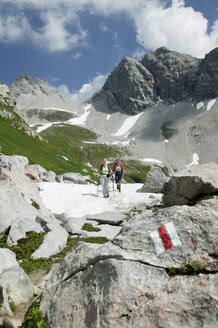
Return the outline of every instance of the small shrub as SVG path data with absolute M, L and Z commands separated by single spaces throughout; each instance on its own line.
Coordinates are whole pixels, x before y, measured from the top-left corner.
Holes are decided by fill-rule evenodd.
M 166 271 L 170 276 L 181 275 L 191 275 L 203 273 L 207 273 L 208 271 L 202 266 L 196 263 L 192 263 L 184 261 L 182 266 L 178 268 L 170 267 L 167 268 Z
M 32 199 L 30 200 L 32 201 L 31 205 L 37 209 L 40 209 L 40 207 L 38 203 Z
M 40 308 L 41 299 L 39 296 L 28 310 L 25 317 L 25 320 L 22 327 L 25 328 L 45 328 L 47 327 L 41 313 Z
M 82 228 L 82 230 L 88 231 L 91 232 L 97 232 L 101 231 L 101 229 L 96 227 L 93 227 L 93 225 L 89 223 L 85 223 Z
M 9 305 L 12 312 L 14 312 L 16 310 L 16 306 L 12 300 L 9 300 Z

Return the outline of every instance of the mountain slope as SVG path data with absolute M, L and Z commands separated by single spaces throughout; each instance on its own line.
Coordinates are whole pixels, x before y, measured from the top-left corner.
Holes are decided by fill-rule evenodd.
M 218 97 L 218 47 L 212 51 L 202 59 L 198 59 L 188 55 L 169 50 L 163 47 L 147 54 L 139 61 L 128 58 L 122 60 L 109 76 L 102 89 L 93 96 L 90 101 L 96 108 L 99 102 L 113 111 L 122 111 L 128 114 L 135 114 L 143 111 L 161 99 L 167 104 L 171 104 L 180 101 L 186 101 L 191 98 L 196 101 L 214 98 Z

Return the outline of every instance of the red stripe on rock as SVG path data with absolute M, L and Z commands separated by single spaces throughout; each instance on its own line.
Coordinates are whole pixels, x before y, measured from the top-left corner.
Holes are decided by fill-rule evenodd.
M 160 236 L 160 238 L 161 238 L 166 251 L 170 249 L 172 246 L 171 240 L 170 239 L 165 228 L 165 226 L 162 226 L 158 228 L 158 232 Z

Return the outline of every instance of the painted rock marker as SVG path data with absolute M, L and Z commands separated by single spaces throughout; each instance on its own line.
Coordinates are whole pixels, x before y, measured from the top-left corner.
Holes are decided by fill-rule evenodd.
M 151 237 L 153 241 L 156 251 L 157 255 L 158 255 L 168 250 L 174 246 L 181 246 L 181 242 L 179 237 L 178 236 L 174 225 L 173 222 L 170 222 L 160 227 L 156 230 L 151 233 L 150 234 Z

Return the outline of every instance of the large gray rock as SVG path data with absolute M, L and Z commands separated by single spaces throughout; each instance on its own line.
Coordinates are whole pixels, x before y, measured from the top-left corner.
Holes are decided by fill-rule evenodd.
M 79 243 L 65 258 L 61 264 L 53 268 L 50 277 L 45 285 L 40 308 L 48 326 L 53 328 L 60 327 L 121 327 L 158 327 L 161 321 L 161 327 L 211 327 L 216 327 L 217 302 L 217 285 L 218 279 L 216 258 L 213 254 L 217 248 L 217 236 L 218 198 L 212 200 L 204 201 L 194 207 L 183 206 L 166 208 L 158 211 L 147 211 L 131 220 L 123 227 L 120 234 L 110 242 L 102 246 Z M 167 251 L 157 255 L 150 233 L 169 222 L 173 222 L 178 235 L 181 241 L 181 246 L 173 247 Z M 165 269 L 172 267 L 178 268 L 185 261 L 201 264 L 208 270 L 208 274 L 169 277 Z
M 0 103 L 4 105 L 9 106 L 13 108 L 16 106 L 16 100 L 15 96 L 12 92 L 7 85 L 3 84 L 0 84 Z
M 188 168 L 179 172 L 173 177 L 164 185 L 163 192 L 163 203 L 168 206 L 175 205 L 183 205 L 188 204 L 196 200 L 201 197 L 218 193 L 218 164 L 214 163 L 208 163 L 206 164 L 202 164 Z
M 24 169 L 26 165 L 28 165 L 29 160 L 26 157 L 17 155 L 9 156 L 4 155 L 0 155 L 0 168 L 4 168 L 14 173 L 19 176 L 23 179 L 25 179 Z
M 173 174 L 173 170 L 171 167 L 160 165 L 157 164 L 157 165 L 152 166 L 146 177 L 145 182 L 143 186 L 138 192 L 153 193 L 162 193 L 164 184 L 166 183 Z
M 48 258 L 53 255 L 55 255 L 59 253 L 65 248 L 67 241 L 68 237 L 68 233 L 65 229 L 61 227 L 57 219 L 54 219 L 43 216 L 37 216 L 36 221 L 36 222 L 40 224 L 44 231 L 48 232 L 44 238 L 42 245 L 32 254 L 33 259 L 42 258 Z
M 71 182 L 77 184 L 88 184 L 87 179 L 87 177 L 83 176 L 79 173 L 64 173 L 62 177 L 63 177 L 63 181 L 66 182 Z
M 128 216 L 119 213 L 113 212 L 108 212 L 110 211 L 106 212 L 105 212 L 88 216 L 87 215 L 87 220 L 96 221 L 101 224 L 118 225 L 123 222 L 126 218 Z
M 0 237 L 2 237 L 7 231 L 11 225 L 13 221 L 20 220 L 23 218 L 28 218 L 28 220 L 34 220 L 38 213 L 37 209 L 32 206 L 26 199 L 20 191 L 18 191 L 12 183 L 6 180 L 4 181 L 0 181 Z
M 55 182 L 56 180 L 56 173 L 50 170 L 48 171 L 46 171 L 43 175 L 42 181 L 47 182 Z
M 26 302 L 33 297 L 35 289 L 33 285 L 27 275 L 24 271 L 18 264 L 16 260 L 16 257 L 14 253 L 7 249 L 0 249 L 0 285 L 7 294 L 7 298 L 14 302 L 15 305 L 21 304 Z

